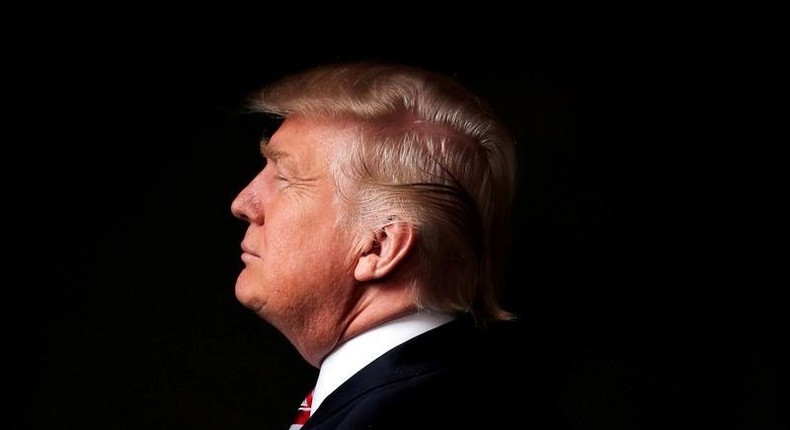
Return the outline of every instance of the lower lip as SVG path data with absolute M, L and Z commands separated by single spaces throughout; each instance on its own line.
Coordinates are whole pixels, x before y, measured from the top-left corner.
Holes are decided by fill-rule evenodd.
M 241 255 L 241 260 L 246 263 L 253 261 L 253 260 L 259 258 L 256 255 L 245 252 L 244 251 Z

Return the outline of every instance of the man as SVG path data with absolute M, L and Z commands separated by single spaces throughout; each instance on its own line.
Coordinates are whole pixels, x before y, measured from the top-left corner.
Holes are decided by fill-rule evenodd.
M 311 399 L 311 416 L 301 429 L 340 429 L 498 428 L 525 420 L 513 412 L 531 408 L 531 399 L 520 395 L 528 382 L 517 371 L 520 360 L 502 334 L 514 333 L 505 328 L 513 316 L 500 305 L 512 202 L 516 183 L 515 146 L 511 135 L 486 105 L 452 79 L 427 71 L 401 65 L 363 62 L 320 67 L 284 79 L 254 94 L 253 109 L 282 118 L 279 128 L 260 145 L 267 164 L 232 202 L 232 213 L 250 224 L 241 243 L 244 266 L 234 288 L 238 300 L 280 331 L 319 373 Z

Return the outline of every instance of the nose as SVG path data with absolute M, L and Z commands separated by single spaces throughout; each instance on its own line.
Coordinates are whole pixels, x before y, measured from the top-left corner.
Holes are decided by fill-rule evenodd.
M 245 187 L 233 200 L 231 204 L 231 211 L 233 215 L 237 218 L 244 220 L 249 220 L 245 212 L 245 208 L 247 205 L 248 193 L 246 192 L 247 188 Z
M 253 186 L 254 181 L 244 187 L 234 199 L 231 204 L 231 213 L 237 218 L 249 222 L 263 222 L 263 212 L 261 208 L 260 201 L 256 197 L 256 193 Z

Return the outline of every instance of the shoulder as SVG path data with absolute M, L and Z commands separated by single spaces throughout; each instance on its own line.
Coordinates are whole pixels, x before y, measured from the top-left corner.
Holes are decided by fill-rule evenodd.
M 377 375 L 393 372 L 387 381 L 360 391 L 328 418 L 334 429 L 408 429 L 465 428 L 485 422 L 485 428 L 510 427 L 516 421 L 523 422 L 523 413 L 530 416 L 529 422 L 538 422 L 543 429 L 560 429 L 556 416 L 542 405 L 552 403 L 544 386 L 530 377 L 537 369 L 531 367 L 518 340 L 522 332 L 517 324 L 503 323 L 483 327 L 464 321 L 457 321 L 428 332 L 401 346 L 399 351 L 392 351 L 368 369 Z
M 379 387 L 361 396 L 338 414 L 334 429 L 340 430 L 345 429 L 412 430 L 454 428 L 512 428 L 514 424 L 528 422 L 536 425 L 543 430 L 565 430 L 560 416 L 544 406 L 551 403 L 547 393 L 541 392 L 535 387 L 522 387 L 518 379 L 503 381 L 487 381 L 479 377 L 480 372 L 466 374 L 453 370 L 443 370 L 432 374 L 425 374 L 418 378 L 411 378 L 386 386 Z

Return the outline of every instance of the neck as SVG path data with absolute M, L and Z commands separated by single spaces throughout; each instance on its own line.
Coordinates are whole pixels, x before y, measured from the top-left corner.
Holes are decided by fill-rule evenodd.
M 373 328 L 400 317 L 416 312 L 417 310 L 405 288 L 392 288 L 378 285 L 364 288 L 364 292 L 340 318 L 336 315 L 326 318 L 320 318 L 314 323 L 313 335 L 303 339 L 302 346 L 292 341 L 306 361 L 315 367 L 319 367 L 327 355 L 350 339 Z

